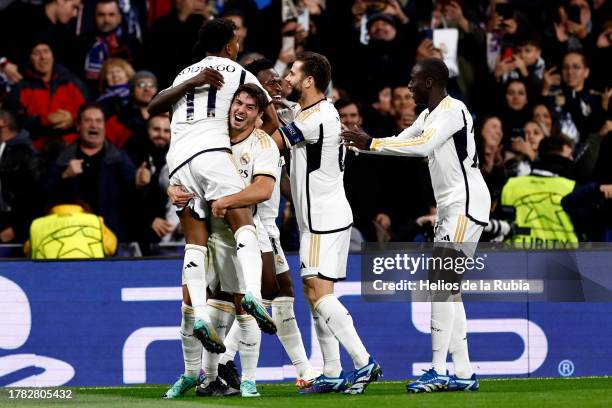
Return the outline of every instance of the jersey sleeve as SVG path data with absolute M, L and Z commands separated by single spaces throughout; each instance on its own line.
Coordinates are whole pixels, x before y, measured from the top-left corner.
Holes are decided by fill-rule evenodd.
M 280 128 L 279 129 L 281 133 L 286 140 L 287 144 L 293 146 L 300 143 L 313 143 L 318 141 L 320 134 L 320 130 L 322 123 L 318 114 L 316 113 L 308 115 L 303 112 L 296 116 L 295 120 L 287 125 Z
M 276 180 L 276 176 L 279 162 L 280 153 L 275 143 L 271 137 L 266 134 L 259 138 L 258 143 L 257 153 L 254 158 L 253 167 L 253 179 L 258 176 L 265 176 L 270 177 Z
M 387 155 L 408 156 L 414 156 L 418 157 L 427 156 L 434 150 L 445 142 L 457 132 L 465 126 L 464 122 L 461 118 L 461 111 L 450 111 L 444 115 L 439 115 L 437 119 L 425 127 L 425 116 L 419 117 L 419 120 L 396 136 L 392 137 L 373 140 L 370 146 L 371 151 Z

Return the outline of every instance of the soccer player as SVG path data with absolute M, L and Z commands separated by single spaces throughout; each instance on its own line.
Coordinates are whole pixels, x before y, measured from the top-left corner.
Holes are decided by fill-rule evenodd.
M 262 292 L 265 304 L 271 305 L 273 318 L 278 330 L 277 335 L 296 370 L 297 375 L 296 386 L 300 389 L 310 386 L 319 374 L 312 369 L 303 344 L 301 334 L 295 318 L 294 307 L 294 287 L 287 261 L 280 243 L 280 233 L 276 224 L 280 200 L 282 181 L 287 181 L 285 189 L 289 188 L 288 176 L 284 168 L 284 161 L 281 157 L 278 163 L 275 175 L 276 181 L 271 199 L 258 204 L 257 213 L 266 231 L 272 246 L 273 252 L 262 253 L 263 268 L 262 275 Z M 285 119 L 289 124 L 293 119 L 293 111 L 284 105 L 282 101 L 282 80 L 273 67 L 273 63 L 266 59 L 259 59 L 244 67 L 255 75 L 270 96 L 282 123 Z M 238 331 L 235 324 L 225 338 L 226 352 L 220 357 L 219 374 L 222 379 L 236 389 L 240 381 L 233 360 L 237 351 L 238 341 Z M 231 149 L 235 151 L 237 145 L 233 144 Z M 284 190 L 282 195 L 291 195 Z M 234 154 L 237 159 L 241 157 Z
M 444 61 L 437 59 L 425 59 L 416 64 L 412 69 L 409 87 L 417 104 L 428 106 L 419 116 L 413 125 L 393 137 L 374 139 L 359 129 L 343 130 L 342 137 L 351 148 L 388 155 L 409 156 L 427 156 L 433 189 L 437 205 L 437 218 L 435 227 L 434 256 L 472 256 L 483 229 L 488 223 L 490 208 L 490 194 L 481 174 L 478 165 L 472 117 L 463 103 L 447 95 L 446 89 L 449 73 Z M 466 314 L 459 292 L 435 292 L 431 303 L 432 367 L 417 380 L 407 385 L 407 391 L 416 392 L 476 390 L 480 387 L 469 360 L 466 332 Z M 461 283 L 461 275 L 451 270 L 431 270 L 428 275 L 430 280 Z M 451 353 L 455 371 L 454 375 L 449 376 L 445 366 L 448 352 Z M 440 243 L 456 243 L 449 247 Z
M 337 110 L 323 95 L 331 79 L 331 68 L 327 59 L 319 54 L 307 52 L 298 56 L 286 78 L 300 107 L 295 120 L 272 135 L 279 145 L 291 145 L 291 187 L 300 233 L 300 251 L 301 272 L 305 292 L 310 304 L 324 360 L 324 372 L 312 384 L 300 392 L 335 392 L 362 393 L 370 382 L 375 381 L 381 373 L 380 365 L 371 358 L 354 328 L 353 320 L 347 310 L 333 294 L 334 282 L 345 278 L 352 220 L 352 213 L 344 192 L 343 179 L 345 147 L 340 144 L 340 122 Z M 356 369 L 347 376 L 343 373 L 340 362 L 339 343 L 346 349 L 353 360 Z M 217 203 L 212 204 L 213 213 L 218 212 Z
M 171 184 L 183 186 L 196 195 L 196 199 L 190 201 L 189 207 L 180 212 L 180 219 L 187 241 L 183 270 L 186 284 L 183 288 L 183 299 L 181 332 L 186 365 L 185 372 L 168 392 L 167 397 L 176 397 L 196 385 L 199 371 L 201 350 L 193 339 L 194 335 L 209 352 L 219 353 L 225 351 L 225 347 L 212 326 L 207 311 L 206 298 L 205 266 L 207 251 L 208 232 L 204 222 L 206 203 L 243 190 L 245 186 L 231 154 L 228 125 L 229 106 L 236 90 L 242 83 L 253 83 L 262 88 L 256 78 L 235 62 L 238 51 L 238 43 L 233 22 L 223 19 L 215 19 L 205 23 L 199 31 L 199 41 L 208 56 L 180 72 L 171 87 L 159 93 L 151 102 L 149 112 L 155 114 L 172 108 L 171 143 L 167 158 L 170 174 Z M 235 301 L 254 317 L 262 331 L 273 333 L 277 330 L 273 321 L 261 303 L 261 258 L 258 240 L 251 209 L 247 207 L 229 209 L 224 217 L 233 232 L 237 245 L 237 260 L 243 270 L 247 292 L 242 299 L 238 295 Z M 273 107 L 268 106 L 263 116 L 263 128 L 270 131 L 277 127 L 278 121 Z

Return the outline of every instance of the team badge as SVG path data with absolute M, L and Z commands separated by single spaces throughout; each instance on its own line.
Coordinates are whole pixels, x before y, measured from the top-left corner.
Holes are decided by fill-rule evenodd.
M 240 158 L 240 161 L 241 165 L 247 165 L 249 163 L 250 159 L 250 155 L 247 153 L 243 153 Z

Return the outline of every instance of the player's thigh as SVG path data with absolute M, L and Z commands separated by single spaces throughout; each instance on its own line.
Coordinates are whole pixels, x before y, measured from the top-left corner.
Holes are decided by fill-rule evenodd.
M 308 287 L 309 294 L 308 295 L 311 300 L 313 295 L 318 298 L 322 292 L 319 290 L 312 291 L 312 286 L 316 285 L 322 288 L 332 288 L 333 294 L 333 283 L 346 278 L 346 265 L 350 242 L 350 229 L 347 230 L 328 234 L 317 234 L 306 231 L 301 234 L 300 245 L 300 263 L 301 267 L 300 272 L 302 279 Z M 326 281 L 332 284 L 323 284 L 318 282 Z
M 442 246 L 449 247 L 462 252 L 467 256 L 473 256 L 484 227 L 476 223 L 464 215 L 450 215 L 437 220 L 434 229 L 434 246 Z
M 210 202 L 225 196 L 231 195 L 242 191 L 246 185 L 231 154 L 226 151 L 210 151 L 197 156 L 190 161 L 189 168 L 194 178 L 201 186 L 204 191 L 204 197 L 206 201 Z
M 195 245 L 206 246 L 209 236 L 205 220 L 204 218 L 200 218 L 197 212 L 189 206 L 182 209 L 178 214 L 186 243 Z M 198 202 L 202 202 L 199 199 Z
M 207 270 L 207 286 L 212 289 L 219 286 L 222 291 L 232 294 L 237 293 L 245 293 L 246 286 L 243 274 L 238 264 L 235 247 L 235 241 L 230 234 L 225 234 L 223 239 L 214 234 L 209 241 L 209 267 Z
M 262 297 L 267 300 L 273 300 L 276 296 L 280 288 L 276 276 L 276 272 L 274 264 L 274 257 L 273 252 L 262 252 L 262 288 L 261 286 Z

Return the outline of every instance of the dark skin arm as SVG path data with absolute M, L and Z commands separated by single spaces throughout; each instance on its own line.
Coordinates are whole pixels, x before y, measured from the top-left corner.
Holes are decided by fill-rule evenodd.
M 280 190 L 283 197 L 289 201 L 292 202 L 292 196 L 289 176 L 286 170 L 286 166 L 283 166 L 283 167 L 281 171 Z
M 354 129 L 342 131 L 341 136 L 345 145 L 362 150 L 368 150 L 372 139 L 369 135 L 359 128 Z
M 215 70 L 210 68 L 206 68 L 195 76 L 172 88 L 159 92 L 149 104 L 148 111 L 150 115 L 158 115 L 170 111 L 173 105 L 177 103 L 186 93 L 198 87 L 209 85 L 219 89 L 224 85 L 223 76 Z
M 273 104 L 270 102 L 264 111 L 262 118 L 263 123 L 261 129 L 265 131 L 267 134 L 271 135 L 275 133 L 280 126 L 280 122 L 277 114 Z M 275 138 L 280 151 L 285 145 L 278 145 L 278 140 L 277 142 Z

